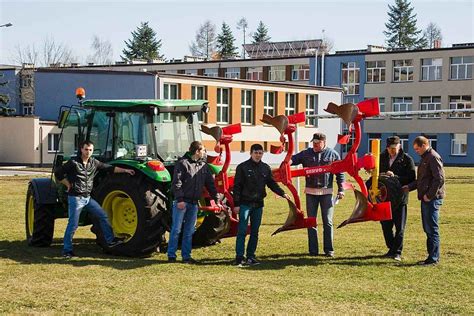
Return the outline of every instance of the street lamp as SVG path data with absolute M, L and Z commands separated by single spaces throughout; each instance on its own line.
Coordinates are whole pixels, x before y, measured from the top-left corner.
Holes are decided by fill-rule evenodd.
M 0 27 L 10 27 L 14 24 L 10 23 L 5 23 L 7 24 L 0 25 Z

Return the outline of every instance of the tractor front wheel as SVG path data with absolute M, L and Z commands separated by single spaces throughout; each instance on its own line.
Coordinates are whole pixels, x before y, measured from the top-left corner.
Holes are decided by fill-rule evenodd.
M 26 236 L 27 241 L 30 246 L 43 247 L 47 247 L 51 245 L 53 239 L 54 227 L 54 220 L 53 207 L 50 205 L 39 204 L 35 197 L 33 185 L 30 184 L 28 188 L 26 201 L 25 212 Z

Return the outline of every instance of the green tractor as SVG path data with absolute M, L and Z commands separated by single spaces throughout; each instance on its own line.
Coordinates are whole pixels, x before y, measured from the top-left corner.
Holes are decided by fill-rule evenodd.
M 97 235 L 97 243 L 107 250 L 117 255 L 140 257 L 148 256 L 158 249 L 162 251 L 165 244 L 165 232 L 170 229 L 171 217 L 171 180 L 175 163 L 187 150 L 192 141 L 201 140 L 201 133 L 199 127 L 198 113 L 208 110 L 207 101 L 201 100 L 81 100 L 78 105 L 61 108 L 58 125 L 61 129 L 62 153 L 56 155 L 53 168 L 65 162 L 79 153 L 78 143 L 87 138 L 95 143 L 93 156 L 100 161 L 114 165 L 134 169 L 136 173 L 133 177 L 125 174 L 98 174 L 95 179 L 92 196 L 107 212 L 115 235 L 124 238 L 124 243 L 110 250 L 106 247 L 99 224 L 86 212 L 81 213 L 80 226 L 93 224 L 91 230 Z M 30 246 L 49 247 L 53 240 L 54 220 L 58 218 L 68 218 L 66 187 L 51 177 L 30 180 L 26 202 L 26 236 Z M 215 243 L 215 238 L 225 224 L 217 218 L 224 218 L 213 212 L 200 213 L 200 218 L 195 235 L 200 237 L 200 243 L 207 244 Z M 216 175 L 222 167 L 210 164 L 211 168 Z M 202 198 L 201 205 L 208 204 L 208 200 Z

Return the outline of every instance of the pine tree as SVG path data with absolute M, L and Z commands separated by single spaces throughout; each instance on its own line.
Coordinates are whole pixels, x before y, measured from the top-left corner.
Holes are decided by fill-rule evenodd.
M 4 94 L 0 94 L 0 104 L 4 104 L 4 105 L 8 104 L 8 103 L 10 99 L 8 95 Z M 0 82 L 0 87 L 2 86 L 6 86 L 8 83 L 8 81 L 4 81 L 6 82 Z M 0 74 L 0 78 L 4 76 L 3 74 Z
M 238 54 L 237 51 L 238 48 L 234 46 L 235 39 L 229 26 L 224 22 L 223 22 L 221 30 L 221 33 L 218 35 L 217 40 L 218 53 L 222 59 L 229 59 L 233 58 Z
M 124 60 L 141 59 L 150 60 L 162 58 L 164 57 L 158 53 L 161 47 L 161 39 L 159 40 L 156 39 L 156 33 L 148 24 L 148 22 L 142 22 L 140 26 L 134 31 L 132 31 L 132 38 L 126 41 L 125 42 L 126 48 L 121 52 L 125 55 L 120 57 Z
M 270 38 L 272 37 L 268 36 L 268 29 L 262 21 L 260 21 L 258 27 L 256 31 L 253 35 L 253 44 L 263 43 L 268 42 L 272 39 Z
M 389 21 L 385 25 L 387 29 L 384 33 L 386 37 L 386 41 L 389 48 L 397 48 L 418 49 L 426 46 L 426 39 L 419 34 L 423 31 L 417 29 L 416 24 L 417 21 L 416 14 L 412 14 L 413 8 L 408 0 L 395 0 L 395 5 L 389 5 L 389 13 L 388 11 Z

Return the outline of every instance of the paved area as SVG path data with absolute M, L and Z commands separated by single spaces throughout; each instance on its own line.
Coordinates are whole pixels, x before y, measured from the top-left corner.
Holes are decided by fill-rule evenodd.
M 0 176 L 14 176 L 33 175 L 50 175 L 50 172 L 37 171 L 33 171 L 15 170 L 10 170 L 0 169 Z

